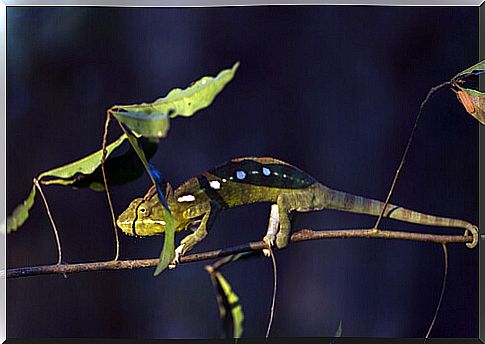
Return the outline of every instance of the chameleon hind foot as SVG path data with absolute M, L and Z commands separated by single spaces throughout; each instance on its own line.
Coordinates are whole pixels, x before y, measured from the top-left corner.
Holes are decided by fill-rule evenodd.
M 266 235 L 263 237 L 263 241 L 268 245 L 268 249 L 263 249 L 263 254 L 267 257 L 271 256 L 270 248 L 275 245 L 276 237 L 278 232 L 279 224 L 279 213 L 277 204 L 272 204 L 271 207 L 268 225 Z
M 473 239 L 471 243 L 466 243 L 466 246 L 469 248 L 474 248 L 478 243 L 479 238 L 479 234 L 478 227 L 474 225 L 468 225 L 465 230 L 464 236 L 472 235 Z

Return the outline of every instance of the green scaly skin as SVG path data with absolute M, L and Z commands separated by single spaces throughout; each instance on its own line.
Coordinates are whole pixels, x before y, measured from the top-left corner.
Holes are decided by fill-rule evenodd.
M 385 204 L 379 201 L 331 189 L 319 183 L 311 176 L 288 163 L 272 158 L 241 158 L 232 160 L 189 180 L 174 191 L 169 184 L 167 188 L 166 198 L 173 216 L 177 223 L 176 230 L 195 229 L 193 233 L 185 237 L 176 251 L 177 255 L 175 261 L 205 237 L 215 218 L 221 210 L 256 203 L 267 202 L 278 206 L 274 221 L 277 229 L 272 232 L 269 228 L 264 240 L 272 245 L 274 241 L 279 249 L 286 247 L 290 233 L 290 223 L 289 214 L 294 211 L 305 212 L 329 209 L 379 216 Z M 118 217 L 117 224 L 125 234 L 133 236 L 149 236 L 164 234 L 165 224 L 162 213 L 163 208 L 156 195 L 156 190 L 153 186 L 144 197 L 133 200 L 127 209 Z M 473 242 L 465 244 L 470 248 L 475 247 L 478 241 L 478 228 L 470 223 L 462 220 L 429 215 L 390 204 L 388 204 L 384 217 L 424 225 L 461 228 L 465 229 L 465 235 L 473 235 Z

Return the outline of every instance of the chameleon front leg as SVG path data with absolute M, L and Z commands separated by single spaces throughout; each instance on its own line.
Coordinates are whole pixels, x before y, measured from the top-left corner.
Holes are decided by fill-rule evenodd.
M 179 263 L 180 257 L 193 248 L 196 244 L 204 239 L 208 233 L 208 229 L 211 225 L 216 215 L 217 211 L 214 207 L 210 207 L 204 214 L 197 229 L 191 234 L 187 236 L 181 241 L 179 246 L 175 250 L 175 257 L 168 267 L 171 269 L 175 268 L 178 263 Z
M 277 199 L 278 212 L 279 218 L 279 230 L 276 236 L 276 245 L 279 250 L 287 246 L 289 239 L 291 227 L 291 223 L 289 215 L 292 211 L 305 212 L 309 211 L 320 210 L 324 208 L 324 200 L 319 200 L 312 190 L 305 190 L 301 191 L 285 194 L 280 194 Z

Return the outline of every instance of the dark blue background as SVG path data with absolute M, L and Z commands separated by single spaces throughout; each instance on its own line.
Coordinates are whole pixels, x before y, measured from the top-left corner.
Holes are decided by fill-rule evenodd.
M 33 177 L 41 172 L 66 163 L 100 148 L 106 109 L 113 105 L 151 101 L 166 94 L 173 87 L 186 87 L 190 82 L 241 62 L 237 75 L 211 106 L 189 119 L 177 118 L 153 161 L 174 185 L 231 158 L 243 156 L 273 156 L 295 164 L 328 186 L 377 199 L 384 199 L 412 127 L 417 108 L 429 89 L 478 61 L 478 8 L 436 7 L 266 6 L 219 8 L 7 8 L 7 105 L 8 213 L 26 197 Z M 272 336 L 333 336 L 341 319 L 345 336 L 422 337 L 426 333 L 439 297 L 443 267 L 441 246 L 411 242 L 355 239 L 318 241 L 299 244 L 277 254 L 280 281 Z M 202 263 L 185 265 L 154 279 L 151 269 L 26 278 L 8 281 L 8 337 L 218 337 L 221 329 L 213 290 Z M 426 212 L 478 222 L 478 124 L 462 110 L 451 91 L 443 90 L 428 103 L 392 202 Z M 111 259 L 115 248 L 105 194 L 53 186 L 44 188 L 60 230 L 66 262 L 81 262 Z M 450 245 L 449 281 L 433 337 L 478 337 L 478 250 L 469 251 L 464 245 Z M 242 300 L 245 313 L 245 336 L 264 336 L 272 291 L 272 268 L 268 258 L 234 264 L 225 274 Z M 42 204 L 39 198 L 25 227 L 8 237 L 8 267 L 55 263 L 56 257 L 54 239 Z M 222 212 L 208 238 L 196 248 L 196 252 L 257 240 L 265 234 L 269 205 L 255 205 Z M 326 211 L 297 216 L 293 228 L 327 229 L 372 227 L 373 217 Z M 121 237 L 121 256 L 127 258 L 159 256 L 161 238 L 138 239 Z M 134 197 L 144 194 L 150 182 L 145 176 L 133 184 L 111 189 L 116 211 L 121 212 Z M 460 234 L 459 230 L 424 227 L 384 221 L 385 228 Z M 119 129 L 113 125 L 111 138 L 119 136 Z

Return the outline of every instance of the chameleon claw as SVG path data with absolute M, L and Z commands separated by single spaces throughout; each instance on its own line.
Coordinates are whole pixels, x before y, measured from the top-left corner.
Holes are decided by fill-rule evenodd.
M 264 237 L 263 240 L 267 245 L 271 247 L 274 246 L 275 242 L 275 236 L 268 236 L 268 235 Z
M 473 248 L 478 244 L 479 236 L 478 227 L 473 225 L 469 225 L 465 230 L 464 236 L 467 236 L 471 234 L 473 238 L 473 241 L 470 243 L 466 243 L 466 246 L 469 248 Z
M 174 259 L 168 266 L 169 269 L 171 270 L 175 269 L 178 263 L 179 262 Z
M 263 239 L 263 240 L 268 246 L 268 248 L 263 249 L 262 252 L 265 257 L 270 257 L 271 255 L 271 251 L 270 253 L 271 248 L 275 245 L 275 236 L 273 235 L 269 235 L 267 234 Z

